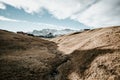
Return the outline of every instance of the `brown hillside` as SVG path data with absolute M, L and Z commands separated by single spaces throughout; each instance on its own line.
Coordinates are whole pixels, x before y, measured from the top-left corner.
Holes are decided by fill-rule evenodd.
M 72 34 L 59 37 L 58 37 L 51 40 L 59 44 L 57 45 L 59 46 L 58 49 L 66 54 L 72 53 L 73 51 L 77 49 L 82 50 L 86 50 L 96 48 L 110 48 L 114 49 L 115 47 L 115 49 L 120 47 L 120 27 L 111 27 L 107 28 L 102 28 L 90 30 L 81 32 L 82 33 L 72 33 Z
M 120 28 L 119 26 L 117 27 L 101 28 L 97 29 L 80 32 L 70 34 L 55 38 L 50 41 L 44 40 L 40 38 L 24 35 L 17 34 L 10 32 L 0 30 L 0 80 L 120 80 Z
M 57 43 L 58 43 L 58 49 L 66 54 L 69 54 L 70 56 L 72 69 L 68 70 L 69 72 L 66 71 L 67 76 L 69 80 L 120 80 L 120 28 L 119 26 L 117 27 L 101 28 L 93 30 L 85 31 L 84 31 L 80 33 L 74 33 L 72 34 L 59 37 L 52 40 L 53 41 Z M 69 63 L 67 63 L 60 67 L 60 69 L 64 70 L 63 67 L 66 68 L 66 66 L 69 67 L 68 64 Z M 60 74 L 64 74 L 64 71 L 63 73 Z
M 50 80 L 48 79 L 53 80 L 54 76 L 57 74 L 56 67 L 60 65 L 67 60 L 67 57 L 62 55 L 58 50 L 57 52 L 57 45 L 53 42 L 52 42 L 35 37 L 20 34 L 16 34 L 11 32 L 0 30 L 0 80 Z

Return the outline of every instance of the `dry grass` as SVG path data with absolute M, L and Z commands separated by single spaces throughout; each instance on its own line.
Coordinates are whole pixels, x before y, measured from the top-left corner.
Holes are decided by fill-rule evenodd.
M 103 28 L 86 31 L 79 33 L 79 32 L 68 35 L 63 36 L 52 39 L 52 41 L 45 40 L 37 37 L 28 36 L 24 35 L 19 35 L 11 32 L 5 31 L 0 30 L 0 80 L 120 80 L 120 27 L 112 27 L 108 28 Z
M 67 35 L 53 39 L 54 42 L 58 43 L 58 49 L 66 54 L 68 54 L 70 58 L 70 62 L 63 65 L 62 67 L 62 64 L 60 70 L 62 70 L 61 74 L 63 74 L 62 76 L 66 77 L 66 79 L 71 80 L 120 80 L 120 27 L 110 27 L 108 28 L 101 28 L 93 30 L 85 31 L 81 33 L 69 35 Z M 66 71 L 63 70 L 66 70 L 62 68 L 71 68 Z M 66 76 L 67 74 L 67 78 Z
M 56 68 L 60 65 L 67 60 L 67 57 L 62 55 L 57 49 L 57 47 L 56 43 L 45 40 L 35 37 L 28 36 L 15 34 L 10 32 L 4 31 L 1 30 L 0 33 L 0 68 L 0 80 L 47 80 L 51 79 L 50 80 L 54 79 L 54 75 L 58 74 L 57 73 Z

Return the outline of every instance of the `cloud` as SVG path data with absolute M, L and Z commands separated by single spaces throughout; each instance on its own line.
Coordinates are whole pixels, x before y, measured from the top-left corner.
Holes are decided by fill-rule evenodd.
M 92 5 L 90 4 L 93 4 L 98 1 L 100 0 L 95 0 L 91 1 L 87 0 L 63 0 L 65 1 L 59 0 L 39 0 L 39 3 L 43 6 L 40 8 L 43 8 L 49 11 L 49 13 L 53 15 L 55 17 L 59 19 L 64 19 L 72 17 L 70 16 L 72 15 L 79 12 L 83 11 L 85 9 L 87 9 L 85 8 Z
M 59 30 L 63 29 L 67 29 L 78 30 L 76 28 L 72 28 L 67 26 L 62 26 L 50 24 L 42 23 L 33 23 L 39 26 L 40 28 L 45 29 L 55 29 Z
M 13 19 L 7 18 L 3 16 L 0 16 L 0 21 L 5 21 L 16 22 L 21 22 L 21 21 Z
M 6 9 L 6 6 L 4 4 L 0 3 L 0 9 Z
M 75 20 L 85 24 L 86 25 L 95 27 L 110 26 L 120 25 L 120 0 L 26 0 L 28 1 L 22 0 L 0 0 L 0 2 L 7 4 L 8 4 L 19 9 L 22 9 L 28 13 L 32 13 L 31 14 L 35 13 L 39 13 L 44 9 L 48 10 L 50 14 L 51 14 L 58 19 L 65 19 L 67 18 Z
M 53 14 L 53 16 L 59 19 L 64 19 L 69 17 L 74 13 L 78 11 L 82 5 L 83 4 L 79 3 L 79 0 L 74 0 L 76 1 L 72 0 L 64 0 L 66 1 L 58 0 L 27 0 L 29 1 L 21 0 L 0 0 L 0 2 L 10 5 L 19 9 L 22 9 L 28 13 L 35 13 L 33 12 L 38 13 L 41 11 L 42 11 L 43 8 L 48 10 L 50 13 L 51 14 Z M 81 2 L 84 3 L 87 1 L 88 1 L 90 0 L 85 0 Z
M 44 23 L 30 22 L 14 22 L 10 21 L 6 23 L 8 24 L 4 24 L 5 21 L 3 21 L 0 27 L 0 29 L 11 31 L 15 32 L 19 31 L 30 32 L 34 30 L 38 30 L 47 29 L 55 29 L 59 30 L 64 29 L 69 29 L 78 30 L 76 29 L 65 26 L 61 26 L 49 24 Z M 12 27 L 10 27 L 11 24 Z
M 71 18 L 72 19 L 79 21 L 90 26 L 92 26 L 96 28 L 98 27 L 115 26 L 120 25 L 120 13 L 119 15 L 120 11 L 120 0 L 113 0 L 115 1 L 111 0 L 102 0 L 97 3 L 93 5 L 84 11 L 84 12 L 72 15 Z
M 39 12 L 41 6 L 39 2 L 39 0 L 27 0 L 29 1 L 21 0 L 0 0 L 0 2 L 10 5 L 19 9 L 23 9 L 28 13 Z

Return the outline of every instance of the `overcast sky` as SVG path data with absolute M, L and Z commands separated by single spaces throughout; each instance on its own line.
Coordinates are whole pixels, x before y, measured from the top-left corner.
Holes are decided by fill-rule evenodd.
M 46 28 L 55 29 L 60 29 L 69 28 L 73 29 L 90 28 L 94 28 L 112 26 L 119 26 L 120 24 L 120 0 L 0 0 L 0 29 L 4 29 L 12 31 L 31 31 L 35 29 L 39 30 L 40 29 Z

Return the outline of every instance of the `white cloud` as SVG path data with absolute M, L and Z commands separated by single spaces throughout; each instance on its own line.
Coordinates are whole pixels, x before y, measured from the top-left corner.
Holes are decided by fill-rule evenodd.
M 40 23 L 33 23 L 35 24 L 41 28 L 44 29 L 55 29 L 59 30 L 63 29 L 67 29 L 78 30 L 76 28 L 72 28 L 67 26 L 62 26 L 50 24 Z
M 1 27 L 1 29 L 11 30 L 10 31 L 18 31 L 21 30 L 21 31 L 32 31 L 32 30 L 41 30 L 41 29 L 57 29 L 57 30 L 61 30 L 61 29 L 73 29 L 73 30 L 78 30 L 74 28 L 68 27 L 68 26 L 59 26 L 60 25 L 46 24 L 46 23 L 39 23 L 39 22 L 29 22 L 29 21 L 24 21 L 23 20 L 21 21 L 21 20 L 15 20 L 15 19 L 11 19 L 6 17 L 8 17 L 0 16 L 0 21 L 3 21 L 4 22 L 4 21 L 8 21 L 8 24 L 3 24 L 0 26 Z M 12 25 L 15 28 L 15 30 L 13 28 L 8 28 L 8 25 Z M 18 29 L 16 29 L 16 25 Z M 29 29 L 28 27 L 30 27 Z M 15 24 L 13 25 L 13 24 Z M 3 26 L 3 27 L 2 26 Z M 7 27 L 7 28 L 6 27 Z M 7 28 L 8 28 L 8 29 Z
M 0 9 L 6 9 L 6 6 L 4 4 L 0 3 Z
M 95 4 L 90 7 L 85 11 L 84 12 L 72 15 L 72 16 L 71 18 L 75 20 L 77 20 L 81 22 L 90 26 L 92 26 L 96 28 L 97 27 L 109 26 L 113 26 L 120 25 L 120 13 L 119 15 L 120 11 L 120 1 L 118 0 L 101 0 L 101 1 Z
M 79 12 L 83 10 L 88 6 L 89 6 L 95 2 L 97 1 L 95 0 L 91 1 L 87 0 L 63 0 L 65 1 L 61 0 L 38 0 L 39 2 L 42 6 L 41 8 L 43 8 L 47 9 L 50 13 L 51 14 L 53 14 L 53 16 L 59 19 L 64 19 L 72 17 L 70 16 L 72 15 Z
M 29 1 L 21 0 L 0 0 L 2 3 L 5 3 L 17 8 L 20 9 L 22 8 L 23 9 L 27 12 L 29 13 L 40 12 L 42 8 L 48 9 L 47 10 L 51 13 L 49 14 L 54 14 L 52 15 L 60 19 L 64 19 L 70 17 L 70 16 L 78 11 L 84 7 L 82 6 L 88 5 L 83 3 L 85 3 L 89 1 L 90 0 L 86 0 L 79 2 L 79 0 L 63 0 L 65 1 L 59 0 L 27 0 Z
M 7 21 L 18 22 L 18 20 L 7 18 L 3 16 L 0 16 L 0 21 Z
M 97 27 L 105 26 L 109 26 L 120 25 L 120 0 L 26 0 L 28 1 L 22 0 L 0 0 L 3 3 L 5 3 L 17 8 L 20 9 L 22 8 L 23 9 L 28 13 L 39 13 L 42 9 L 43 8 L 48 10 L 50 14 L 51 14 L 55 17 L 59 19 L 64 19 L 69 18 L 75 20 L 76 20 L 85 24 L 85 25 Z
M 59 30 L 64 29 L 71 29 L 76 30 L 76 29 L 65 26 L 61 26 L 49 24 L 44 23 L 30 22 L 18 22 L 8 21 L 7 24 L 4 24 L 4 23 L 0 25 L 0 29 L 11 31 L 15 32 L 19 31 L 30 32 L 34 30 L 38 30 L 47 29 L 55 29 Z M 11 24 L 12 27 L 10 27 Z
M 19 9 L 21 9 L 21 8 L 25 10 L 26 12 L 31 13 L 35 12 L 39 12 L 41 6 L 39 2 L 39 0 L 27 0 L 29 1 L 21 0 L 0 0 L 0 2 L 2 2 L 6 4 L 8 4 Z

